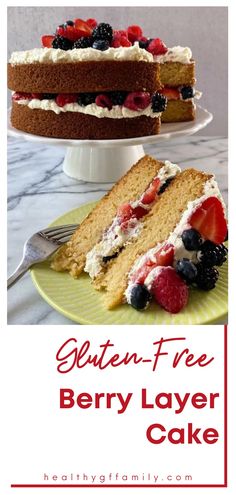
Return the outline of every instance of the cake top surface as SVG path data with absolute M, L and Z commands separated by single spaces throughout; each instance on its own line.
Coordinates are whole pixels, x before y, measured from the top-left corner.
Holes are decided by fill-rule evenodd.
M 35 48 L 30 50 L 13 52 L 10 59 L 11 65 L 37 63 L 50 63 L 111 60 L 121 61 L 125 60 L 163 63 L 166 62 L 177 62 L 185 64 L 190 63 L 192 56 L 191 49 L 187 47 L 175 46 L 169 49 L 160 38 L 148 38 L 144 36 L 141 27 L 136 25 L 130 26 L 124 30 L 116 30 L 108 23 L 99 23 L 94 19 L 88 19 L 86 22 L 78 18 L 73 21 L 68 21 L 58 26 L 54 35 L 43 35 L 41 39 L 42 44 L 42 48 Z

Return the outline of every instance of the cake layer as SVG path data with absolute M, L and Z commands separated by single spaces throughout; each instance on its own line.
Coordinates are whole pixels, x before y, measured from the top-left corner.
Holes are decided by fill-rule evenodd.
M 178 62 L 167 62 L 160 64 L 160 79 L 163 86 L 175 87 L 183 85 L 189 86 L 193 86 L 196 82 L 195 75 L 195 61 L 193 60 L 188 63 L 189 64 L 185 64 Z
M 26 132 L 38 135 L 50 137 L 72 139 L 115 139 L 128 138 L 149 135 L 154 135 L 160 133 L 160 117 L 154 118 L 142 116 L 131 118 L 119 118 L 121 119 L 105 118 L 99 119 L 94 116 L 82 113 L 69 111 L 58 115 L 52 111 L 47 111 L 39 109 L 31 109 L 27 106 L 21 105 L 13 101 L 11 117 L 11 122 L 13 127 Z
M 161 121 L 162 123 L 166 123 L 186 121 L 190 121 L 195 119 L 196 109 L 196 107 L 192 99 L 188 101 L 180 100 L 168 100 L 167 106 L 166 110 L 162 113 L 161 117 Z
M 128 201 L 136 201 L 140 196 L 146 190 L 150 183 L 156 176 L 158 172 L 164 164 L 148 156 L 144 156 L 129 170 L 127 174 L 120 179 L 113 187 L 99 202 L 89 215 L 81 224 L 72 238 L 66 245 L 62 247 L 56 255 L 52 263 L 52 268 L 57 271 L 69 271 L 73 277 L 78 277 L 84 268 L 86 260 L 86 254 L 101 240 L 104 230 L 108 228 L 117 212 L 117 208 Z
M 95 280 L 97 289 L 106 288 L 105 301 L 106 306 L 110 309 L 122 303 L 124 298 L 124 293 L 127 287 L 128 281 L 128 275 L 131 269 L 138 257 L 144 254 L 159 243 L 167 239 L 178 223 L 189 202 L 194 200 L 203 194 L 205 182 L 212 177 L 211 176 L 193 169 L 189 169 L 184 171 L 174 178 L 172 182 L 146 217 L 144 221 L 142 232 L 136 241 L 126 246 L 117 258 L 112 261 L 105 275 L 102 275 Z
M 161 87 L 160 78 L 160 64 L 141 61 L 109 61 L 87 61 L 75 63 L 44 63 L 24 64 L 14 65 L 8 64 L 8 85 L 9 89 L 19 92 L 48 93 L 98 92 L 122 90 L 131 92 L 138 91 L 146 91 L 153 93 Z

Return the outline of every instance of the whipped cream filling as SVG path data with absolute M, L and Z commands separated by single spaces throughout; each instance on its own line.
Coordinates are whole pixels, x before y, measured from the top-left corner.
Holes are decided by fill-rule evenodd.
M 179 222 L 171 233 L 166 241 L 159 243 L 153 248 L 149 250 L 143 255 L 138 258 L 128 275 L 128 285 L 125 294 L 125 300 L 131 305 L 131 295 L 132 289 L 135 284 L 135 273 L 149 260 L 156 262 L 155 255 L 164 244 L 173 244 L 175 252 L 174 257 L 174 267 L 179 259 L 186 258 L 196 264 L 200 261 L 197 256 L 197 251 L 187 251 L 181 238 L 183 231 L 191 227 L 188 221 L 191 216 L 194 212 L 208 197 L 213 196 L 217 197 L 221 203 L 226 216 L 226 211 L 223 198 L 219 190 L 218 185 L 214 177 L 213 177 L 205 182 L 202 196 L 194 200 L 189 202 Z M 154 267 L 149 273 L 144 283 L 148 288 L 149 290 L 157 273 L 156 269 L 161 267 Z
M 111 60 L 122 61 L 126 60 L 133 61 L 156 62 L 160 63 L 171 62 L 179 62 L 185 64 L 191 63 L 192 53 L 189 47 L 176 46 L 168 49 L 167 54 L 154 56 L 145 49 L 139 47 L 138 41 L 129 47 L 110 48 L 104 51 L 97 50 L 91 47 L 82 49 L 63 50 L 52 48 L 39 48 L 23 51 L 17 51 L 12 53 L 9 61 L 11 65 L 41 63 L 64 63 L 88 61 L 98 61 Z
M 132 218 L 126 223 L 125 228 L 119 222 L 118 216 L 116 216 L 107 231 L 103 235 L 102 240 L 87 254 L 86 259 L 85 272 L 89 273 L 91 278 L 95 278 L 101 271 L 104 265 L 103 257 L 107 257 L 112 256 L 119 251 L 121 247 L 122 247 L 132 239 L 140 234 L 143 226 L 142 222 L 136 218 Z M 176 174 L 180 172 L 179 166 L 166 160 L 156 176 L 153 180 L 157 178 L 160 180 L 160 187 L 169 179 L 173 178 Z M 152 208 L 154 202 L 150 204 L 143 204 L 142 199 L 145 193 L 145 191 L 138 200 L 129 203 L 134 208 L 140 206 L 148 211 Z
M 82 113 L 95 116 L 99 118 L 111 118 L 115 119 L 128 118 L 132 118 L 140 116 L 147 116 L 152 118 L 156 118 L 160 117 L 161 113 L 159 112 L 153 112 L 150 104 L 146 109 L 138 110 L 132 110 L 123 106 L 115 105 L 110 110 L 107 108 L 98 106 L 95 102 L 86 106 L 82 106 L 77 103 L 68 103 L 62 107 L 57 105 L 56 100 L 23 99 L 21 100 L 17 100 L 18 104 L 27 106 L 31 109 L 39 109 L 47 111 L 52 111 L 58 114 L 68 112 L 73 112 Z

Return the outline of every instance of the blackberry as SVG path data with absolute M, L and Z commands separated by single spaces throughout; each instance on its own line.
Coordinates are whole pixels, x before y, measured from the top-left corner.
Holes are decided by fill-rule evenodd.
M 135 309 L 140 310 L 146 309 L 151 299 L 151 295 L 146 286 L 142 284 L 137 284 L 135 285 L 134 285 L 131 291 L 130 303 Z
M 212 290 L 215 286 L 219 276 L 219 273 L 217 269 L 213 267 L 208 267 L 204 266 L 201 262 L 197 266 L 197 276 L 195 282 L 198 288 L 199 288 L 206 291 Z
M 117 252 L 112 255 L 108 256 L 104 256 L 102 259 L 103 263 L 106 263 L 112 259 L 113 259 L 117 257 L 119 253 Z
M 181 237 L 185 248 L 189 251 L 197 251 L 201 248 L 202 242 L 201 236 L 200 235 L 198 231 L 192 228 L 190 229 L 184 230 Z
M 93 38 L 97 40 L 97 39 L 101 40 L 105 40 L 109 42 L 111 42 L 113 37 L 113 30 L 111 26 L 107 23 L 99 23 L 94 29 L 92 33 Z
M 57 95 L 56 94 L 48 93 L 43 93 L 43 99 L 49 99 L 47 100 L 55 99 Z
M 149 40 L 145 41 L 139 40 L 138 43 L 140 48 L 146 49 L 148 46 L 150 41 Z
M 63 37 L 63 36 L 58 35 L 53 39 L 52 43 L 52 47 L 56 49 L 68 50 L 72 49 L 73 44 L 74 43 L 69 40 Z
M 115 105 L 123 105 L 124 102 L 128 92 L 120 91 L 109 92 L 109 96 L 114 106 Z
M 157 92 L 153 94 L 152 99 L 152 103 L 151 107 L 154 113 L 155 112 L 162 112 L 166 109 L 167 105 L 167 98 L 163 95 Z
M 176 271 L 181 277 L 183 279 L 189 284 L 193 283 L 196 279 L 198 271 L 197 272 L 197 268 L 188 258 L 184 258 L 180 260 L 179 259 L 176 265 Z
M 77 103 L 82 106 L 86 106 L 95 102 L 96 96 L 97 96 L 96 93 L 82 93 L 78 95 Z
M 200 250 L 198 254 L 198 258 L 201 263 L 206 267 L 221 266 L 226 260 L 228 249 L 222 244 L 217 245 L 210 241 L 205 241 L 202 245 Z
M 193 98 L 195 94 L 195 91 L 193 87 L 189 86 L 183 86 L 180 91 L 181 91 L 182 98 L 183 100 L 191 98 Z
M 92 47 L 92 48 L 102 51 L 104 51 L 108 49 L 109 47 L 110 46 L 108 41 L 104 39 L 97 39 L 93 42 Z
M 92 46 L 93 41 L 92 37 L 81 37 L 74 43 L 73 48 L 79 49 L 80 48 L 87 48 Z
M 163 184 L 160 188 L 158 192 L 158 195 L 162 194 L 166 189 L 172 181 L 173 179 L 173 177 L 169 178 L 163 183 Z

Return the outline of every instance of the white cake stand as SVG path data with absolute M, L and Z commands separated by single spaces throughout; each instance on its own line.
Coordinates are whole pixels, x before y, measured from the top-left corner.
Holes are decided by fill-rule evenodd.
M 91 182 L 115 182 L 140 158 L 144 155 L 143 144 L 159 143 L 172 138 L 182 137 L 196 133 L 207 125 L 212 121 L 213 117 L 211 113 L 197 105 L 196 114 L 196 120 L 189 122 L 184 122 L 169 124 L 162 124 L 160 134 L 152 136 L 144 136 L 136 138 L 109 140 L 76 140 L 51 138 L 30 134 L 16 129 L 11 126 L 10 119 L 10 110 L 8 117 L 8 135 L 14 137 L 23 138 L 34 143 L 43 143 L 47 145 L 62 146 L 67 147 L 63 165 L 63 169 L 65 174 L 75 179 Z

